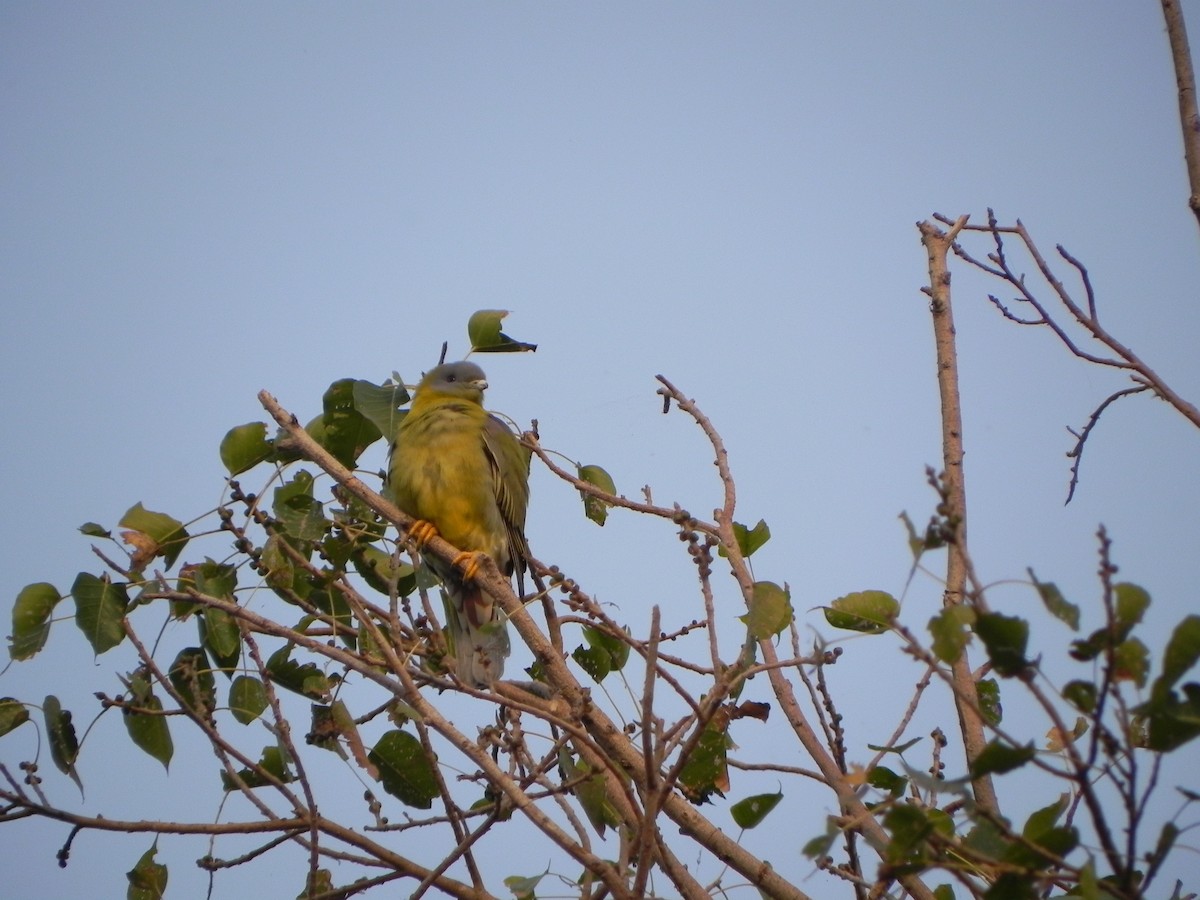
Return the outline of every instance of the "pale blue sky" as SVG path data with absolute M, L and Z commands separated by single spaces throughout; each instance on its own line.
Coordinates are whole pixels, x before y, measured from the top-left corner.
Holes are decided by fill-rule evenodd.
M 775 538 L 755 560 L 758 577 L 789 582 L 802 611 L 863 587 L 901 591 L 909 564 L 898 512 L 924 522 L 933 506 L 922 468 L 940 462 L 934 366 L 916 221 L 936 212 L 1022 218 L 1049 252 L 1060 241 L 1089 265 L 1106 323 L 1191 399 L 1200 398 L 1197 226 L 1188 208 L 1171 67 L 1157 3 L 1120 3 L 233 4 L 4 4 L 0 9 L 0 166 L 4 498 L 4 605 L 29 581 L 49 580 L 63 590 L 96 560 L 74 528 L 88 519 L 111 524 L 136 500 L 184 518 L 210 508 L 220 494 L 219 439 L 230 426 L 263 417 L 254 394 L 265 387 L 306 419 L 335 378 L 417 377 L 449 339 L 452 357 L 465 351 L 465 320 L 475 308 L 510 308 L 509 333 L 541 344 L 536 355 L 486 358 L 491 405 L 522 421 L 538 418 L 546 445 L 609 469 L 625 493 L 651 484 L 656 499 L 706 513 L 718 498 L 707 449 L 682 416 L 661 417 L 652 375 L 662 372 L 702 404 L 725 436 L 739 481 L 742 521 L 768 520 Z M 1156 634 L 1195 606 L 1200 506 L 1196 432 L 1162 404 L 1138 397 L 1111 410 L 1090 444 L 1078 499 L 1065 509 L 1068 434 L 1122 379 L 1072 360 L 1044 334 L 1003 324 L 982 298 L 988 287 L 960 270 L 956 283 L 974 554 L 985 580 L 1020 578 L 1029 564 L 1084 606 L 1094 602 L 1095 526 L 1108 525 L 1123 575 L 1151 590 Z M 643 623 L 642 605 L 697 602 L 672 532 L 616 514 L 602 532 L 581 521 L 573 492 L 536 472 L 529 530 L 534 550 Z M 86 883 L 114 896 L 148 841 L 83 836 L 65 873 L 53 861 L 65 829 L 16 827 L 0 838 L 0 861 L 12 896 L 63 895 Z M 87 662 L 73 687 L 47 682 L 60 663 L 48 654 L 2 675 L 0 693 L 36 701 L 53 688 L 85 723 L 92 690 L 112 690 L 129 657 L 92 659 L 68 621 L 53 638 Z M 126 763 L 183 816 L 179 777 L 164 779 L 116 734 L 107 758 L 89 746 L 81 766 L 93 808 L 127 815 L 122 796 L 103 794 Z M 162 841 L 175 897 L 197 896 L 196 844 Z M 820 814 L 777 832 L 774 866 L 806 876 L 798 845 L 821 827 Z M 880 739 L 872 708 L 846 709 L 859 744 Z M 910 593 L 918 626 L 938 600 L 928 578 Z M 992 602 L 1031 613 L 1032 592 L 1001 587 Z M 907 673 L 900 655 L 881 643 L 861 649 Z M 542 850 L 511 863 L 523 875 L 545 868 Z M 261 896 L 295 896 L 293 883 L 265 882 Z M 2 755 L 5 761 L 33 751 L 24 733 Z M 56 798 L 73 799 L 47 763 Z M 216 762 L 200 753 L 197 773 L 209 778 Z M 1183 4 L 1200 41 L 1197 3 Z

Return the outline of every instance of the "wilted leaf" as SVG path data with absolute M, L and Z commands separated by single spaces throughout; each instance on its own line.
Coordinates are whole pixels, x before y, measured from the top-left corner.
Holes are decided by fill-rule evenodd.
M 870 634 L 884 633 L 898 614 L 900 607 L 898 601 L 887 592 L 874 590 L 850 593 L 835 600 L 823 611 L 828 622 L 832 627 Z
M 274 450 L 273 443 L 266 438 L 267 426 L 261 422 L 253 422 L 232 428 L 225 436 L 221 442 L 219 450 L 221 462 L 232 477 L 249 470 L 258 464 L 270 458 Z
M 1076 720 L 1074 727 L 1071 731 L 1064 733 L 1056 726 L 1052 726 L 1046 733 L 1047 742 L 1045 749 L 1050 752 L 1060 752 L 1067 746 L 1073 743 L 1089 730 L 1089 721 L 1080 715 Z
M 42 649 L 49 634 L 51 614 L 62 596 L 53 585 L 43 582 L 28 585 L 19 592 L 12 611 L 12 632 L 10 648 L 10 657 L 15 660 L 29 659 Z
M 152 556 L 162 556 L 166 567 L 172 566 L 188 541 L 189 535 L 182 523 L 167 514 L 146 510 L 139 501 L 124 514 L 119 522 L 120 527 L 141 533 L 152 540 L 154 545 Z
M 399 730 L 392 730 L 383 735 L 368 755 L 368 759 L 377 768 L 384 789 L 407 805 L 422 809 L 429 809 L 432 805 L 432 800 L 438 796 L 438 787 L 432 764 L 419 740 L 410 733 Z

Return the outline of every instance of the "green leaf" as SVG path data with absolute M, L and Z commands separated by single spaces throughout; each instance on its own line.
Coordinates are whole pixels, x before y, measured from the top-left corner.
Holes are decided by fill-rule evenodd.
M 79 573 L 70 591 L 76 603 L 76 624 L 84 634 L 97 655 L 101 654 L 123 642 L 125 635 L 123 621 L 129 602 L 125 586 L 112 584 L 107 576 L 97 577 L 88 573 Z
M 978 778 L 990 774 L 1000 774 L 1020 768 L 1034 758 L 1036 752 L 1032 743 L 1019 747 L 1015 747 L 993 740 L 987 744 L 977 757 L 971 769 L 972 778 Z
M 313 498 L 313 476 L 308 472 L 303 470 L 296 473 L 293 479 L 275 490 L 273 494 L 272 510 L 287 535 L 302 541 L 319 541 L 329 528 L 329 523 L 324 514 L 322 505 Z
M 12 731 L 30 719 L 29 713 L 24 704 L 12 697 L 2 697 L 0 701 L 0 737 Z
M 383 735 L 368 755 L 368 759 L 378 769 L 383 789 L 409 806 L 428 810 L 432 805 L 432 800 L 438 796 L 438 786 L 432 764 L 419 740 L 410 733 L 399 730 L 390 730 Z
M 1138 638 L 1128 638 L 1119 644 L 1114 650 L 1113 658 L 1114 662 L 1113 677 L 1118 680 L 1126 680 L 1134 682 L 1139 688 L 1144 686 L 1148 678 L 1149 666 L 1149 650 Z
M 371 422 L 388 441 L 392 440 L 407 411 L 399 409 L 412 398 L 398 377 L 380 386 L 364 380 L 353 381 L 352 396 L 355 409 Z
M 867 776 L 867 784 L 889 793 L 894 797 L 899 797 L 905 790 L 909 784 L 909 780 L 884 766 L 876 765 Z
M 512 892 L 516 900 L 535 900 L 536 896 L 535 891 L 540 882 L 549 871 L 549 867 L 546 871 L 536 876 L 509 876 L 504 879 L 504 883 Z
M 97 523 L 91 522 L 87 522 L 77 528 L 81 533 L 87 536 L 110 539 L 112 536 L 110 531 Z
M 1091 714 L 1096 707 L 1098 692 L 1096 685 L 1090 682 L 1081 680 L 1073 680 L 1064 686 L 1062 693 L 1065 699 L 1080 712 Z
M 1146 747 L 1159 752 L 1171 752 L 1200 735 L 1200 684 L 1189 682 L 1182 687 L 1185 698 L 1181 701 L 1175 691 L 1168 688 L 1163 691 L 1153 690 L 1151 701 L 1135 710 L 1147 720 Z
M 1185 617 L 1175 628 L 1163 654 L 1162 671 L 1155 683 L 1155 690 L 1171 687 L 1188 671 L 1195 665 L 1200 656 L 1200 616 L 1192 614 Z
M 188 541 L 190 536 L 181 522 L 166 514 L 147 510 L 139 502 L 132 507 L 122 516 L 119 525 L 150 538 L 154 545 L 150 556 L 162 556 L 166 567 L 172 566 Z
M 211 652 L 219 667 L 227 671 L 236 665 L 239 659 L 242 640 L 240 628 L 232 615 L 224 610 L 214 607 L 201 607 L 199 611 L 199 623 L 201 642 Z M 191 572 L 197 591 L 203 595 L 234 602 L 238 571 L 232 566 L 218 563 L 208 558 L 204 563 L 193 566 Z
M 878 634 L 887 631 L 899 612 L 900 607 L 898 601 L 887 592 L 875 590 L 870 590 L 848 594 L 835 600 L 824 611 L 826 619 L 832 627 L 870 634 Z
M 1010 872 L 1006 872 L 995 879 L 989 888 L 983 895 L 984 900 L 1040 900 L 1042 894 L 1034 885 L 1034 881 L 1024 874 L 1018 875 Z
M 572 785 L 571 790 L 579 801 L 589 821 L 602 839 L 608 827 L 617 828 L 622 824 L 619 812 L 608 795 L 607 783 L 602 773 L 596 772 L 583 760 L 576 760 L 564 746 L 559 750 L 558 759 L 564 780 Z
M 286 754 L 277 744 L 265 747 L 256 769 L 244 768 L 237 773 L 241 781 L 247 788 L 255 788 L 270 785 L 277 781 L 285 784 L 294 781 L 296 777 L 288 770 Z M 239 789 L 239 784 L 225 771 L 221 771 L 222 788 L 228 793 Z
M 349 604 L 345 596 L 340 590 L 313 590 L 308 597 L 309 602 L 326 616 L 330 624 L 348 628 L 353 628 L 353 619 Z M 338 637 L 353 648 L 356 638 L 356 631 L 348 632 L 338 630 Z
M 606 675 L 613 671 L 620 671 L 628 661 L 630 649 L 626 642 L 595 627 L 585 627 L 583 631 L 588 647 L 578 647 L 571 655 L 589 675 L 598 683 L 602 681 Z
M 933 894 L 934 900 L 955 900 L 955 895 L 952 886 L 948 884 L 942 884 L 934 888 Z
M 43 702 L 43 711 L 52 759 L 59 770 L 70 777 L 83 792 L 82 783 L 75 767 L 75 762 L 78 756 L 79 747 L 70 712 L 62 708 L 58 699 L 53 695 L 48 695 Z
M 782 790 L 774 794 L 761 794 L 748 797 L 733 804 L 730 808 L 730 812 L 736 824 L 742 829 L 752 829 L 762 822 L 783 798 Z
M 470 317 L 467 328 L 472 352 L 511 352 L 534 351 L 538 345 L 516 341 L 501 331 L 501 322 L 509 313 L 505 310 L 479 310 Z
M 602 467 L 594 465 L 579 466 L 577 473 L 579 479 L 611 495 L 616 495 L 615 484 L 610 476 Z M 587 518 L 601 526 L 606 522 L 608 505 L 604 500 L 591 494 L 580 491 Z
M 944 662 L 953 663 L 959 659 L 963 650 L 970 639 L 968 628 L 974 624 L 976 615 L 973 607 L 962 604 L 955 604 L 943 608 L 937 615 L 930 619 L 928 627 L 933 638 L 932 647 L 934 654 Z
M 61 596 L 53 585 L 42 582 L 28 585 L 19 592 L 12 611 L 12 633 L 9 651 L 12 660 L 23 660 L 31 658 L 45 645 L 49 632 L 51 615 Z
M 311 435 L 343 465 L 352 468 L 363 451 L 382 436 L 382 430 L 355 408 L 354 399 L 355 380 L 351 379 L 341 379 L 330 385 L 323 397 L 323 414 L 321 420 L 322 429 L 310 431 Z
M 986 820 L 978 820 L 967 834 L 963 842 L 965 847 L 973 853 L 988 859 L 999 860 L 1007 850 L 1008 845 L 1007 838 L 996 823 Z
M 334 894 L 334 885 L 331 870 L 321 868 L 307 873 L 305 888 L 294 900 L 308 900 L 313 896 L 319 897 Z
M 375 546 L 357 546 L 351 556 L 354 568 L 370 587 L 382 594 L 388 595 L 394 581 L 398 597 L 404 597 L 412 593 L 416 588 L 416 571 L 410 563 L 402 561 L 392 554 L 385 553 Z
M 1058 819 L 1067 808 L 1069 797 L 1063 794 L 1057 801 L 1031 814 L 1023 828 L 1022 835 L 1037 848 L 1043 849 L 1046 853 L 1025 844 L 1013 843 L 1004 854 L 1004 861 L 1019 866 L 1031 868 L 1051 863 L 1054 857 L 1065 857 L 1078 845 L 1078 835 L 1074 828 L 1057 826 Z
M 789 592 L 775 583 L 767 581 L 754 582 L 753 592 L 747 614 L 738 618 L 747 626 L 750 638 L 756 641 L 768 639 L 779 634 L 792 623 L 794 615 Z
M 259 679 L 245 675 L 240 675 L 233 679 L 229 689 L 229 705 L 232 716 L 241 724 L 246 725 L 258 718 L 269 705 L 265 686 Z
M 168 768 L 173 754 L 173 744 L 166 718 L 161 714 L 163 707 L 160 699 L 153 694 L 149 682 L 143 674 L 130 679 L 130 703 L 149 712 L 138 712 L 128 707 L 123 708 L 123 717 L 128 734 L 135 745 Z
M 293 648 L 293 644 L 287 644 L 270 656 L 266 665 L 266 673 L 273 682 L 286 689 L 313 699 L 323 701 L 327 700 L 330 692 L 330 684 L 326 677 L 312 661 L 303 665 L 290 659 L 290 655 Z
M 892 837 L 885 847 L 885 859 L 900 872 L 914 871 L 923 865 L 927 855 L 927 841 L 934 832 L 934 825 L 924 811 L 908 803 L 901 803 L 892 806 L 884 816 L 883 824 Z
M 826 831 L 822 834 L 812 838 L 804 844 L 801 851 L 803 855 L 810 859 L 818 860 L 828 856 L 829 852 L 842 833 L 838 818 L 827 816 Z
M 1078 631 L 1080 622 L 1080 612 L 1079 607 L 1066 601 L 1056 585 L 1052 582 L 1040 582 L 1030 567 L 1027 572 L 1045 607 L 1052 615 L 1069 626 L 1074 631 Z
M 572 653 L 572 657 L 593 680 L 599 683 L 611 672 L 611 660 L 608 654 L 597 648 L 580 645 Z
M 680 771 L 679 782 L 684 795 L 694 804 L 706 803 L 714 792 L 723 797 L 729 786 L 727 759 L 729 740 L 724 728 L 710 722 Z
M 752 530 L 740 523 L 734 522 L 732 527 L 736 543 L 742 556 L 748 558 L 758 549 L 762 547 L 770 538 L 770 531 L 764 519 L 760 519 Z M 722 557 L 726 557 L 727 553 L 723 546 L 718 546 L 718 554 Z
M 995 679 L 987 678 L 977 682 L 976 687 L 980 710 L 985 722 L 994 727 L 1001 723 L 1003 715 L 1003 709 L 1001 701 L 999 684 Z
M 222 440 L 219 449 L 221 461 L 231 476 L 239 475 L 271 457 L 274 451 L 273 442 L 267 439 L 267 425 L 261 422 L 253 422 L 231 428 Z
M 190 647 L 182 650 L 178 653 L 169 670 L 168 675 L 172 685 L 183 701 L 184 705 L 192 710 L 202 718 L 211 719 L 216 704 L 215 681 L 207 656 L 201 647 Z
M 1150 604 L 1150 596 L 1145 590 L 1138 586 L 1128 583 L 1120 583 L 1114 586 L 1116 601 L 1115 610 L 1117 623 L 1121 631 L 1122 638 L 1130 632 L 1134 626 L 1141 622 L 1144 613 Z
M 1025 656 L 1029 630 L 1028 622 L 1018 617 L 1011 617 L 996 613 L 979 613 L 976 618 L 975 631 L 984 644 L 993 667 L 998 674 L 1004 677 L 1009 677 L 1022 674 L 1028 667 L 1029 663 Z
M 133 870 L 127 872 L 128 881 L 127 900 L 160 900 L 164 897 L 168 881 L 168 870 L 166 866 L 155 862 L 157 843 L 155 842 L 140 858 Z

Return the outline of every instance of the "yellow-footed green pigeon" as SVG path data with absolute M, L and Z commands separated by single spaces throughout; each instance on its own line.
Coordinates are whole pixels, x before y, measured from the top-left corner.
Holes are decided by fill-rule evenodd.
M 475 687 L 487 687 L 501 677 L 510 646 L 502 610 L 471 580 L 477 565 L 470 557 L 476 553 L 486 553 L 507 576 L 516 571 L 521 592 L 528 550 L 523 531 L 528 500 L 529 452 L 502 421 L 482 407 L 483 392 L 488 385 L 481 367 L 466 361 L 441 364 L 427 373 L 417 386 L 410 409 L 397 430 L 389 462 L 388 489 L 397 507 L 426 525 L 411 529 L 419 543 L 430 534 L 429 526 L 462 552 L 452 565 L 429 554 L 425 561 L 441 579 L 448 595 L 447 622 L 460 680 Z

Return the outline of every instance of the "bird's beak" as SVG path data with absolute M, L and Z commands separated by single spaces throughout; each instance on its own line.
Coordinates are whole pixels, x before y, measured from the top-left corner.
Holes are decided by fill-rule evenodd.
M 482 379 L 478 379 L 471 382 L 472 385 L 482 391 L 486 390 L 489 386 L 487 381 Z

